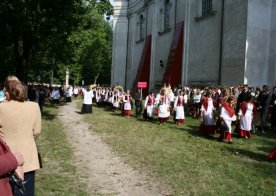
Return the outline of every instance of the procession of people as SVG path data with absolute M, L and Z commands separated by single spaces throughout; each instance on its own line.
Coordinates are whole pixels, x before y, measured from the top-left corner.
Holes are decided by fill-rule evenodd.
M 261 91 L 259 87 L 253 88 L 246 85 L 241 85 L 234 87 L 221 88 L 217 87 L 203 87 L 185 86 L 171 87 L 170 84 L 164 84 L 158 91 L 150 90 L 146 96 L 143 95 L 143 89 L 138 88 L 134 93 L 118 84 L 114 88 L 96 85 L 84 86 L 52 87 L 29 85 L 25 85 L 16 78 L 8 82 L 0 88 L 0 92 L 6 92 L 0 94 L 0 100 L 2 115 L 1 119 L 9 120 L 10 118 L 6 116 L 8 110 L 16 103 L 14 110 L 21 112 L 33 111 L 35 122 L 30 122 L 30 128 L 25 131 L 36 130 L 26 141 L 32 141 L 40 133 L 41 127 L 41 114 L 45 103 L 59 104 L 62 98 L 64 102 L 72 102 L 72 96 L 77 97 L 81 97 L 83 101 L 81 112 L 82 114 L 93 113 L 92 109 L 93 105 L 107 108 L 116 113 L 120 112 L 123 117 L 129 118 L 134 116 L 140 120 L 144 120 L 162 126 L 167 123 L 173 123 L 177 126 L 184 126 L 191 118 L 200 120 L 198 134 L 210 137 L 217 137 L 218 141 L 234 144 L 233 135 L 238 138 L 251 139 L 253 134 L 257 132 L 261 134 L 265 133 L 269 130 L 268 120 L 270 120 L 270 129 L 275 132 L 276 124 L 276 86 L 271 90 L 268 86 L 264 85 Z M 15 145 L 7 138 L 8 134 L 1 134 L 1 138 L 9 144 L 10 148 L 22 153 L 26 162 L 24 165 L 26 173 L 24 178 L 33 179 L 32 183 L 27 188 L 33 195 L 34 187 L 34 171 L 40 168 L 38 160 L 36 147 L 33 145 L 35 156 L 33 153 L 31 158 L 35 160 L 35 165 L 28 166 L 28 159 L 25 152 Z M 276 148 L 268 156 L 269 159 L 276 160 Z M 20 96 L 14 93 L 13 88 L 21 92 Z M 30 108 L 20 108 L 22 102 Z M 38 102 L 36 104 L 29 102 Z M 19 142 L 23 142 L 21 138 Z
M 247 139 L 251 138 L 253 133 L 258 132 L 262 134 L 268 131 L 267 121 L 270 117 L 271 130 L 275 131 L 276 87 L 271 92 L 268 86 L 264 85 L 261 91 L 259 87 L 253 88 L 246 85 L 241 85 L 234 87 L 223 88 L 213 87 L 199 87 L 185 86 L 177 88 L 171 88 L 170 84 L 165 85 L 157 91 L 151 90 L 143 99 L 142 89 L 139 89 L 135 92 L 131 94 L 129 90 L 124 91 L 123 87 L 118 85 L 113 88 L 96 86 L 92 90 L 94 93 L 97 106 L 102 106 L 107 107 L 116 112 L 121 111 L 122 116 L 130 117 L 131 115 L 141 119 L 142 117 L 147 121 L 163 125 L 167 122 L 174 123 L 177 125 L 185 125 L 185 116 L 189 117 L 199 119 L 200 123 L 198 132 L 203 135 L 212 136 L 219 134 L 218 141 L 226 142 L 233 145 L 233 139 L 232 135 L 235 134 L 235 137 Z M 269 158 L 275 159 L 275 149 L 269 156 Z
M 268 86 L 264 85 L 262 90 L 258 87 L 254 88 L 247 85 L 242 85 L 222 88 L 216 87 L 205 87 L 185 86 L 171 87 L 170 84 L 165 84 L 157 91 L 151 90 L 145 97 L 142 92 L 144 90 L 140 88 L 131 93 L 127 88 L 126 90 L 119 84 L 112 88 L 96 85 L 87 86 L 70 86 L 66 88 L 58 87 L 49 87 L 41 86 L 37 87 L 32 85 L 28 86 L 28 90 L 29 100 L 34 101 L 38 103 L 42 112 L 44 102 L 51 102 L 57 105 L 63 96 L 65 102 L 70 102 L 72 96 L 76 97 L 80 96 L 84 98 L 81 113 L 92 113 L 92 108 L 93 104 L 106 107 L 115 112 L 121 112 L 122 116 L 130 117 L 135 115 L 138 119 L 143 117 L 146 121 L 155 122 L 162 126 L 167 122 L 174 123 L 178 125 L 186 124 L 185 117 L 189 116 L 200 120 L 199 129 L 199 134 L 206 135 L 211 135 L 220 134 L 217 140 L 233 143 L 231 135 L 234 133 L 240 138 L 249 139 L 254 132 L 266 133 L 268 127 L 267 122 L 270 118 L 271 129 L 275 130 L 276 114 L 276 86 L 271 91 Z
M 179 125 L 184 124 L 186 115 L 191 117 L 200 119 L 201 121 L 199 132 L 203 134 L 215 134 L 217 130 L 223 127 L 226 120 L 224 114 L 227 114 L 231 119 L 231 125 L 236 125 L 235 131 L 237 131 L 239 136 L 243 138 L 250 138 L 252 132 L 258 130 L 262 133 L 267 130 L 268 111 L 271 112 L 271 123 L 272 129 L 274 129 L 275 109 L 276 92 L 275 87 L 272 93 L 267 86 L 263 86 L 263 91 L 259 92 L 259 88 L 248 90 L 248 85 L 243 85 L 221 89 L 217 87 L 197 87 L 185 86 L 172 89 L 170 85 L 165 85 L 157 91 L 152 90 L 144 98 L 139 88 L 135 93 L 130 93 L 130 90 L 124 90 L 122 86 L 118 85 L 113 88 L 96 86 L 92 90 L 94 95 L 93 98 L 98 106 L 105 106 L 117 112 L 121 110 L 123 116 L 134 116 L 139 117 L 143 116 L 146 120 L 151 120 L 158 119 L 158 123 L 162 125 L 169 120 Z M 132 115 L 132 110 L 135 111 Z M 231 126 L 229 121 L 228 126 Z

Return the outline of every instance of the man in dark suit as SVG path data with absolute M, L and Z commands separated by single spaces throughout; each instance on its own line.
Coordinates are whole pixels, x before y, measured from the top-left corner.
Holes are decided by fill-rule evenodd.
M 134 94 L 135 105 L 136 117 L 137 117 L 141 116 L 142 110 L 142 98 L 141 89 L 137 89 L 139 90 Z
M 250 96 L 251 95 L 249 91 L 248 85 L 246 84 L 241 87 L 242 88 L 241 92 L 238 96 L 237 98 L 237 102 L 235 111 L 236 115 L 238 113 L 240 108 L 240 104 L 244 101 L 245 101 L 245 98 Z
M 261 131 L 263 134 L 268 127 L 267 124 L 267 118 L 269 113 L 271 101 L 272 99 L 272 93 L 271 93 L 269 88 L 268 86 L 264 86 L 263 93 L 262 93 L 260 98 L 261 114 Z

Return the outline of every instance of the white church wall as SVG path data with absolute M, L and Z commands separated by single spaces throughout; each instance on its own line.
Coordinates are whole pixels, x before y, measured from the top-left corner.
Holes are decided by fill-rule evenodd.
M 128 89 L 132 88 L 130 80 L 132 80 L 133 76 L 132 70 L 138 71 L 136 69 L 136 61 L 134 53 L 135 49 L 136 35 L 136 19 L 134 14 L 129 14 L 128 18 L 129 20 L 129 27 L 128 34 L 129 32 L 128 39 L 127 56 L 127 62 L 126 85 L 126 89 Z
M 128 24 L 127 13 L 128 1 L 126 0 L 114 0 L 114 6 L 113 25 L 113 46 L 112 57 L 111 78 L 111 84 L 112 86 L 118 83 L 122 85 L 125 85 L 125 77 L 121 77 L 126 75 L 126 66 L 127 44 Z
M 171 31 L 164 34 L 158 36 L 156 42 L 156 49 L 155 54 L 156 52 L 156 58 L 155 60 L 156 64 L 154 72 L 156 73 L 155 78 L 155 85 L 159 86 L 160 85 L 161 85 L 165 71 L 168 59 L 168 57 L 170 50 L 171 43 L 172 37 L 172 31 Z M 163 67 L 161 66 L 160 65 L 160 61 L 163 61 Z
M 269 65 L 268 80 L 268 84 L 271 86 L 275 86 L 276 84 L 276 0 L 274 0 L 272 1 L 271 18 L 271 22 L 270 39 L 270 46 L 269 61 Z
M 155 5 L 152 0 L 148 5 L 147 3 L 146 12 L 145 10 L 147 17 L 147 25 L 146 32 L 147 30 L 146 34 L 148 35 L 151 35 L 152 34 L 155 23 L 153 23 L 153 20 L 155 12 L 154 7 Z
M 248 9 L 247 32 L 246 41 L 247 45 L 246 52 L 245 77 L 245 82 L 251 86 L 261 86 L 269 83 L 268 78 L 269 51 L 270 41 L 270 32 L 271 16 L 271 12 L 272 0 L 249 0 L 248 3 Z
M 184 21 L 185 16 L 186 12 L 186 2 L 190 0 L 178 0 L 175 2 L 176 10 L 175 17 L 176 23 L 183 21 Z
M 155 21 L 152 37 L 153 38 L 152 43 L 153 43 L 152 48 L 152 58 L 151 81 L 155 82 L 151 86 L 151 88 L 159 88 L 162 84 L 163 77 L 166 67 L 169 54 L 175 26 L 175 1 L 170 0 L 169 3 L 170 4 L 169 29 L 164 29 L 164 4 L 165 0 L 156 0 L 155 3 L 155 7 L 154 11 L 155 15 Z M 160 66 L 160 61 L 162 61 L 164 66 Z
M 111 78 L 112 84 L 119 83 L 128 88 L 132 88 L 138 70 L 145 42 L 146 35 L 152 35 L 152 41 L 150 81 L 150 89 L 156 88 L 161 85 L 167 62 L 174 33 L 175 24 L 184 20 L 184 34 L 182 84 L 217 85 L 220 77 L 222 86 L 236 85 L 240 83 L 246 83 L 252 86 L 262 86 L 263 84 L 276 85 L 276 0 L 224 0 L 223 42 L 222 45 L 222 64 L 220 61 L 220 57 L 222 10 L 222 0 L 214 0 L 212 5 L 214 13 L 210 17 L 201 18 L 199 17 L 202 10 L 201 4 L 202 0 L 169 0 L 171 12 L 169 29 L 164 29 L 164 4 L 167 0 L 114 0 L 115 7 L 113 25 L 114 34 L 113 41 L 113 49 Z M 142 13 L 145 20 L 144 32 L 144 38 L 140 39 L 140 33 L 138 27 L 139 18 Z M 164 67 L 160 67 L 160 60 L 163 61 Z
M 129 31 L 128 42 L 128 47 L 127 52 L 128 50 L 127 59 L 127 68 L 126 87 L 127 89 L 131 89 L 133 88 L 133 84 L 136 77 L 144 46 L 146 37 L 147 15 L 143 0 L 138 0 L 140 1 L 135 0 L 137 1 L 131 1 L 129 5 L 129 9 L 130 8 L 128 13 L 129 17 L 129 25 L 130 27 L 128 31 Z M 142 14 L 144 18 L 143 35 L 144 36 L 140 37 L 140 33 L 139 18 Z
M 189 59 L 187 66 L 188 66 L 188 71 L 187 75 L 189 84 L 200 85 L 209 85 L 217 84 L 218 80 L 219 64 L 220 38 L 221 11 L 221 0 L 214 0 L 212 8 L 215 14 L 205 18 L 200 18 L 197 20 L 194 18 L 199 16 L 198 9 L 201 5 L 200 1 L 190 1 L 190 5 L 189 30 L 189 47 L 187 47 Z
M 222 56 L 221 79 L 221 85 L 224 86 L 234 85 L 244 83 L 244 75 L 245 57 L 246 39 L 247 17 L 247 9 L 248 5 L 247 0 L 225 0 L 224 9 L 224 13 L 223 36 L 223 52 Z
M 160 22 L 159 17 L 159 8 L 157 5 L 157 0 L 151 0 L 149 4 L 149 12 L 151 13 L 149 17 L 150 19 L 148 23 L 150 27 L 149 26 L 148 35 L 150 35 L 151 33 L 152 37 L 151 54 L 150 67 L 149 86 L 149 90 L 154 89 L 155 81 L 156 76 L 158 73 L 157 71 L 157 74 L 155 73 L 155 69 L 159 62 L 159 61 L 156 60 L 156 51 L 158 48 L 158 46 L 156 46 L 156 41 L 158 37 L 159 23 Z

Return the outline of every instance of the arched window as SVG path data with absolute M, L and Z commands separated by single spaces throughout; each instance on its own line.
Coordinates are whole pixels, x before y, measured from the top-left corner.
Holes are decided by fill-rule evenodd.
M 212 0 L 202 0 L 202 16 L 204 16 L 210 14 L 212 11 Z
M 139 38 L 141 41 L 144 37 L 144 16 L 141 14 L 139 17 Z
M 211 0 L 197 0 L 197 16 L 195 17 L 195 21 L 200 21 L 204 19 L 209 18 L 211 16 L 215 15 L 216 12 L 213 9 L 213 1 Z
M 165 0 L 164 5 L 164 30 L 169 29 L 170 27 L 170 9 L 171 5 L 170 7 L 170 2 L 169 0 Z

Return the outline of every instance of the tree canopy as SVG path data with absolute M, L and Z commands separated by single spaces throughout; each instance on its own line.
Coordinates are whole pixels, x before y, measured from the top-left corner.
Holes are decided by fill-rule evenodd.
M 0 34 L 1 38 L 0 45 L 0 76 L 2 79 L 9 74 L 14 74 L 24 81 L 37 81 L 38 75 L 41 82 L 50 83 L 52 72 L 56 83 L 64 83 L 65 73 L 67 67 L 70 71 L 70 84 L 80 84 L 83 79 L 87 83 L 91 83 L 98 74 L 100 83 L 110 83 L 110 71 L 111 57 L 112 31 L 108 22 L 104 18 L 113 14 L 113 10 L 111 5 L 108 0 L 2 0 L 0 3 Z

